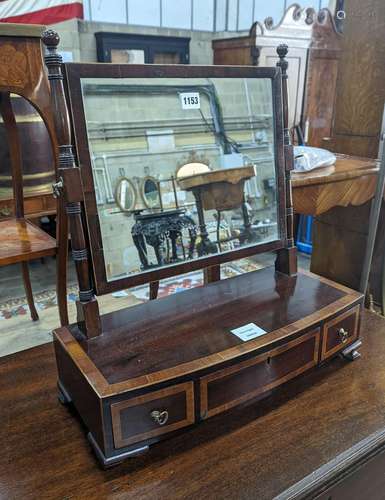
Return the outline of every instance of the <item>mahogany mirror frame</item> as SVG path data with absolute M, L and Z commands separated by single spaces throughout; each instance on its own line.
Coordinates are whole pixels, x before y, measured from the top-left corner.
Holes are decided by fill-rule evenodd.
M 73 143 L 80 170 L 84 195 L 85 223 L 87 229 L 86 233 L 90 250 L 90 259 L 96 296 L 156 281 L 174 276 L 262 253 L 281 249 L 287 246 L 285 169 L 282 88 L 282 76 L 280 68 L 269 67 L 250 67 L 171 65 L 143 65 L 92 63 L 68 63 L 63 65 L 63 70 L 73 134 Z M 278 239 L 260 244 L 251 244 L 242 248 L 153 269 L 110 281 L 107 280 L 103 250 L 103 243 L 99 221 L 87 132 L 81 85 L 81 78 L 136 78 L 259 78 L 270 79 L 272 84 L 272 99 L 274 123 L 274 153 L 275 163 Z

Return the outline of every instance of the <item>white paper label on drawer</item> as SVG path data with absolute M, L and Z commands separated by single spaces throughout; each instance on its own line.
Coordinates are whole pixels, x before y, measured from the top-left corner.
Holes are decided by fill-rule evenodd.
M 253 323 L 250 323 L 237 328 L 230 331 L 243 341 L 247 341 L 263 335 L 267 333 L 267 332 Z

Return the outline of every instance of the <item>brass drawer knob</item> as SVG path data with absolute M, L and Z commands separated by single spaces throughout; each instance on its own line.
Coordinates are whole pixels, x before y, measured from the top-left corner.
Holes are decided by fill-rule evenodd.
M 162 426 L 166 424 L 168 420 L 169 415 L 167 410 L 160 410 L 162 411 L 156 410 L 152 410 L 150 416 L 151 414 L 151 418 L 158 424 Z
M 344 328 L 340 328 L 338 331 L 338 334 L 342 343 L 346 343 L 348 339 L 349 333 Z

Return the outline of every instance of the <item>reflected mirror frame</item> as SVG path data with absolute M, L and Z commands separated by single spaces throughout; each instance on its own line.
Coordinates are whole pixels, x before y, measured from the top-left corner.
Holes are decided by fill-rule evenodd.
M 160 208 L 161 206 L 159 184 L 156 178 L 152 176 L 147 176 L 143 178 L 141 186 L 141 194 L 144 205 L 149 209 Z M 155 184 L 157 193 L 158 199 L 157 205 L 150 205 L 146 197 L 145 186 L 147 181 L 151 181 Z
M 74 136 L 72 141 L 80 168 L 83 187 L 86 228 L 90 245 L 90 257 L 96 295 L 101 295 L 213 266 L 265 252 L 277 250 L 284 247 L 287 241 L 286 218 L 285 167 L 283 134 L 282 81 L 280 69 L 274 67 L 231 66 L 149 65 L 90 63 L 67 63 L 63 65 L 66 90 L 71 104 L 70 113 Z M 274 147 L 277 202 L 277 219 L 278 239 L 261 244 L 251 244 L 242 248 L 204 257 L 150 270 L 108 281 L 106 272 L 101 231 L 98 214 L 83 102 L 81 83 L 82 78 L 106 78 L 106 82 L 112 78 L 253 78 L 270 79 L 272 84 L 272 97 L 274 124 Z
M 119 208 L 124 212 L 132 212 L 134 209 L 136 205 L 137 201 L 137 193 L 134 185 L 130 179 L 126 177 L 121 177 L 118 181 L 116 186 L 115 193 L 115 201 Z M 121 205 L 119 197 L 119 189 L 123 181 L 126 182 L 131 190 L 132 194 L 132 202 L 129 208 L 126 208 Z

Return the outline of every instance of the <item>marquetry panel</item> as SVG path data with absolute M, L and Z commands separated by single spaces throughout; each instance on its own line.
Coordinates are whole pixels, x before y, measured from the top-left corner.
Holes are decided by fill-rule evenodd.
M 173 386 L 124 401 L 111 404 L 111 410 L 114 444 L 116 448 L 119 448 L 164 434 L 178 429 L 194 423 L 194 399 L 193 382 L 186 383 Z M 155 421 L 151 414 L 155 411 L 167 413 L 167 420 L 162 424 Z
M 331 356 L 351 343 L 356 339 L 358 335 L 359 317 L 360 305 L 357 305 L 353 308 L 348 310 L 329 321 L 325 322 L 323 329 L 321 359 L 325 359 Z

